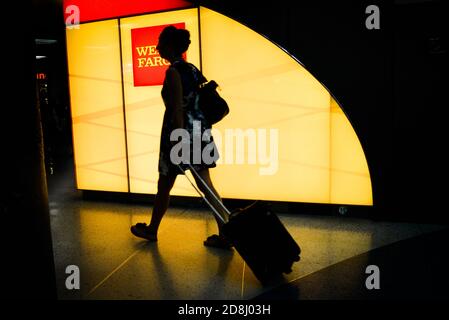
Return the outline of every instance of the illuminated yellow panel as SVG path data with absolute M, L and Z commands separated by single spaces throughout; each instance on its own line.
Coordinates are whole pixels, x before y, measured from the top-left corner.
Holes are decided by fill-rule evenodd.
M 199 42 L 198 19 L 198 9 L 189 9 L 170 12 L 153 14 L 121 19 L 121 32 L 124 82 L 127 135 L 129 162 L 130 191 L 137 193 L 157 193 L 159 144 L 163 115 L 165 108 L 161 96 L 162 85 L 148 86 L 134 86 L 132 58 L 132 47 L 131 30 L 141 28 L 171 24 L 185 23 L 185 28 L 191 32 L 191 44 L 187 53 L 187 60 L 199 67 Z M 183 185 L 183 181 L 178 181 L 171 194 L 184 195 L 194 195 L 191 186 Z
M 271 165 L 277 168 L 272 175 L 261 175 L 261 168 L 271 166 L 258 158 L 255 164 L 231 164 L 227 159 L 228 149 L 221 147 L 221 164 L 211 171 L 215 185 L 223 197 L 323 203 L 372 204 L 370 178 L 362 148 L 350 124 L 327 90 L 308 71 L 281 49 L 260 35 L 231 19 L 209 9 L 201 8 L 201 33 L 203 70 L 206 77 L 214 79 L 222 86 L 222 94 L 229 103 L 231 110 L 230 115 L 217 125 L 217 135 L 224 136 L 226 130 L 241 128 L 245 130 L 264 130 L 275 129 L 279 136 L 278 157 L 269 157 Z M 249 151 L 245 150 L 245 157 L 249 156 Z M 262 135 L 257 135 L 257 140 L 261 139 Z M 229 35 L 225 37 L 219 36 L 223 34 Z M 333 106 L 331 114 L 331 101 Z
M 211 170 L 215 186 L 223 197 L 232 198 L 303 202 L 372 205 L 372 193 L 369 171 L 361 145 L 352 127 L 339 106 L 324 87 L 308 71 L 281 49 L 263 37 L 233 20 L 208 9 L 201 8 L 201 50 L 203 71 L 208 78 L 216 80 L 222 88 L 221 93 L 231 106 L 231 113 L 221 122 L 215 126 L 213 134 L 221 155 L 217 168 Z M 75 155 L 78 189 L 127 191 L 126 156 L 121 84 L 118 20 L 82 24 L 80 29 L 67 30 L 67 39 Z M 198 15 L 197 8 L 121 19 L 122 67 L 125 102 L 130 191 L 137 193 L 157 193 L 159 142 L 164 106 L 161 96 L 161 85 L 141 86 L 134 83 L 131 30 L 170 24 L 183 23 L 190 32 L 192 43 L 187 54 L 188 61 L 200 66 Z M 172 195 L 196 195 L 184 177 L 179 176 Z M 243 149 L 236 148 L 238 131 L 243 134 Z
M 331 99 L 331 151 L 331 170 L 331 203 L 352 204 L 373 205 L 372 193 L 370 177 L 367 163 L 359 141 L 350 123 L 334 99 Z
M 128 191 L 125 138 L 122 100 L 119 40 L 118 23 L 116 19 L 102 22 L 89 23 L 80 25 L 78 29 L 67 29 L 66 33 L 72 120 L 73 128 L 73 137 L 77 187 L 80 189 L 116 191 Z
M 257 159 L 257 164 L 226 164 L 226 150 L 222 150 L 222 164 L 212 171 L 214 181 L 223 196 L 237 198 L 326 203 L 330 201 L 329 193 L 330 183 L 329 168 L 330 164 L 329 143 L 329 120 L 330 96 L 326 89 L 293 59 L 278 47 L 263 37 L 233 20 L 208 9 L 201 8 L 201 16 L 203 69 L 206 76 L 214 79 L 222 86 L 222 94 L 230 104 L 231 112 L 228 117 L 216 126 L 221 132 L 234 128 L 248 128 L 265 130 L 274 129 L 278 131 L 279 141 L 277 168 L 272 175 L 261 175 L 261 168 L 270 166 Z M 216 34 L 227 34 L 233 36 L 217 38 Z M 273 166 L 276 161 L 275 157 L 269 157 Z M 263 137 L 258 134 L 257 139 Z

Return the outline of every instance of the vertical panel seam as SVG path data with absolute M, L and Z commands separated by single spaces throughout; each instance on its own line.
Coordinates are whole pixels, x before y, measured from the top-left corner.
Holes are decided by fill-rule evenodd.
M 127 185 L 128 189 L 128 193 L 130 193 L 130 186 L 129 163 L 128 149 L 127 132 L 126 114 L 125 103 L 125 91 L 124 84 L 123 61 L 122 51 L 121 28 L 121 20 L 122 19 L 118 18 L 118 26 L 119 42 L 120 64 L 121 81 L 122 95 L 122 103 L 123 113 L 124 129 L 125 149 L 126 167 Z
M 328 189 L 329 195 L 329 203 L 332 203 L 332 167 L 333 169 L 332 162 L 332 150 L 333 152 L 332 143 L 332 115 L 333 117 L 332 111 L 332 107 L 333 107 L 332 103 L 332 99 L 333 99 L 331 94 L 329 94 L 329 191 Z
M 201 29 L 201 18 L 200 11 L 200 7 L 199 5 L 197 9 L 198 15 L 197 13 L 198 21 L 198 30 L 199 48 L 199 58 L 200 68 L 201 72 L 203 72 L 202 59 L 202 43 L 201 38 L 202 40 Z

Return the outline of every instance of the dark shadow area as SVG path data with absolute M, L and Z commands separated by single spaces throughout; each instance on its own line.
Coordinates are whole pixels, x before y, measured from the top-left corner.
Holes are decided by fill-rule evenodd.
M 172 276 L 167 270 L 171 270 L 165 264 L 163 257 L 160 252 L 157 243 L 147 242 L 143 248 L 144 252 L 149 254 L 150 258 L 148 259 L 151 260 L 154 266 L 155 273 L 154 277 L 158 280 L 160 288 L 163 288 L 160 299 L 179 299 L 178 296 L 179 295 L 173 281 Z
M 33 8 L 31 2 L 16 2 L 8 4 L 4 11 L 6 16 L 20 15 L 20 24 L 4 33 L 9 49 L 4 50 L 3 62 L 4 71 L 8 78 L 4 83 L 1 133 L 2 141 L 2 176 L 3 187 L 0 196 L 0 211 L 3 217 L 2 224 L 3 247 L 2 253 L 3 289 L 9 299 L 57 299 L 54 264 L 44 160 L 44 148 L 42 134 L 40 102 L 37 96 L 36 72 L 37 68 L 36 59 L 37 51 L 34 39 Z
M 449 299 L 449 279 L 446 274 L 449 269 L 449 252 L 444 248 L 444 244 L 449 243 L 449 229 L 440 231 L 397 242 L 371 251 L 346 260 L 299 279 L 258 296 L 254 300 L 274 300 L 278 299 L 285 300 L 418 300 Z M 365 281 L 372 273 L 366 273 L 366 268 L 371 265 L 378 266 L 380 273 L 380 289 L 368 290 L 365 285 Z

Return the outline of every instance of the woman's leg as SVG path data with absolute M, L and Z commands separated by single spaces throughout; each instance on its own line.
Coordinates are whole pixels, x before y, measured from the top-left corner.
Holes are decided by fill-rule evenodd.
M 195 180 L 198 187 L 204 194 L 209 202 L 212 203 L 222 216 L 223 217 L 227 218 L 227 212 L 223 209 L 221 205 L 219 205 L 217 200 L 209 191 L 198 178 L 194 173 L 193 175 Z M 214 187 L 210 177 L 209 171 L 208 167 L 199 171 L 198 172 L 199 176 L 204 180 L 209 188 L 215 195 L 219 199 L 220 203 L 222 201 L 220 196 Z M 219 232 L 221 235 L 221 227 L 223 224 L 223 222 L 214 216 L 217 222 Z
M 170 192 L 175 182 L 177 175 L 159 175 L 158 184 L 158 191 L 155 198 L 154 205 L 152 213 L 151 220 L 149 227 L 149 231 L 152 233 L 157 234 L 158 229 L 161 221 L 168 207 L 169 203 L 170 196 Z

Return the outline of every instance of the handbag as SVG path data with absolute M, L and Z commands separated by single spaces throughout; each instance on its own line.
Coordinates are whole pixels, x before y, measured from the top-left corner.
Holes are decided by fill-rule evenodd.
M 213 80 L 212 80 L 199 85 L 198 91 L 199 99 L 198 101 L 199 105 L 199 109 L 201 110 L 209 124 L 212 125 L 222 120 L 229 112 L 229 107 L 226 101 L 221 97 L 217 91 L 218 84 Z

